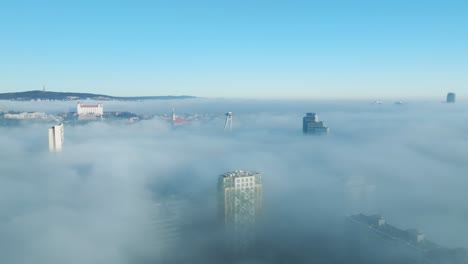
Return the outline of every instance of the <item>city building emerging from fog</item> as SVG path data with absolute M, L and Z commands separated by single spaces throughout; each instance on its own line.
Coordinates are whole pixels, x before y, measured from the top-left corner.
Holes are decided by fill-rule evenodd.
M 455 103 L 456 99 L 456 94 L 454 93 L 448 93 L 447 96 L 446 102 L 449 103 Z
M 78 102 L 77 105 L 77 113 L 79 117 L 102 117 L 104 113 L 103 108 L 103 104 L 101 103 L 99 103 L 95 105 L 85 105 Z
M 403 257 L 411 263 L 436 263 L 457 264 L 468 263 L 468 250 L 463 248 L 451 249 L 443 247 L 425 238 L 424 234 L 415 229 L 403 230 L 391 225 L 386 222 L 385 218 L 379 215 L 370 215 L 358 214 L 347 217 L 347 219 L 355 233 L 355 235 L 361 238 L 358 244 L 366 251 L 370 250 L 371 245 L 377 247 L 376 250 Z
M 352 214 L 363 213 L 368 213 L 375 212 L 377 208 L 377 186 L 368 181 L 365 177 L 361 176 L 351 176 L 347 181 L 345 185 L 345 192 L 347 211 Z
M 169 255 L 174 253 L 181 242 L 183 230 L 187 222 L 186 213 L 189 208 L 187 200 L 176 198 L 178 197 L 169 197 L 158 199 L 159 201 L 155 203 L 152 209 L 152 214 L 151 227 L 148 231 L 156 238 L 157 244 L 151 245 L 157 256 L 163 258 L 170 257 Z
M 39 112 L 21 112 L 23 113 L 18 113 L 12 114 L 14 113 L 9 113 L 4 115 L 4 118 L 11 119 L 45 119 L 48 117 L 47 114 Z
M 172 114 L 171 122 L 173 126 L 183 124 L 188 122 L 188 120 L 184 118 L 180 117 L 175 113 L 175 109 L 173 107 Z
M 324 125 L 322 121 L 318 121 L 318 116 L 314 113 L 307 113 L 305 117 L 303 117 L 303 132 L 306 134 L 314 134 L 318 135 L 322 134 L 326 134 L 329 132 L 329 128 L 325 126 Z
M 62 149 L 64 138 L 64 129 L 63 122 L 62 124 L 56 125 L 50 128 L 49 129 L 49 151 L 52 152 L 60 152 Z
M 223 220 L 226 230 L 233 240 L 234 247 L 241 250 L 249 248 L 253 244 L 255 237 L 255 226 L 262 208 L 262 175 L 258 173 L 240 170 L 238 171 L 228 172 L 220 176 L 219 180 L 220 210 L 220 214 Z

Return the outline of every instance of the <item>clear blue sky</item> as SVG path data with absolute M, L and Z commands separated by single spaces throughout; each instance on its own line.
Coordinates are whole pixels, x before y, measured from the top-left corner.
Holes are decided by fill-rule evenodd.
M 240 0 L 134 1 L 38 1 L 4 0 L 0 4 L 0 92 L 41 89 L 44 83 L 48 90 L 63 91 L 94 92 L 115 95 L 177 95 L 184 94 L 211 97 L 274 98 L 289 98 L 424 97 L 444 96 L 447 91 L 455 91 L 459 96 L 468 95 L 468 1 L 397 0 L 343 1 L 325 0 L 285 1 Z

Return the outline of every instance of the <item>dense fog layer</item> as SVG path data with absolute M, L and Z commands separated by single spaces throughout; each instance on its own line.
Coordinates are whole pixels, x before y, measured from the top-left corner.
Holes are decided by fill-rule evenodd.
M 173 107 L 180 113 L 216 113 L 221 117 L 211 120 L 195 121 L 174 127 L 168 122 L 159 118 L 137 122 L 92 122 L 76 126 L 66 125 L 63 153 L 48 153 L 47 129 L 51 124 L 33 122 L 11 127 L 0 127 L 0 160 L 0 258 L 4 264 L 41 263 L 160 263 L 163 254 L 166 262 L 199 263 L 353 263 L 346 243 L 345 216 L 356 213 L 381 214 L 393 225 L 403 229 L 418 228 L 430 240 L 447 247 L 468 247 L 468 161 L 468 105 L 460 103 L 450 105 L 437 102 L 415 102 L 402 105 L 387 104 L 373 105 L 368 102 L 298 101 L 253 101 L 196 99 L 177 101 L 116 102 L 105 103 L 105 111 L 116 110 L 155 114 L 171 113 Z M 224 251 L 221 232 L 217 224 L 217 182 L 219 174 L 238 169 L 257 171 L 263 174 L 264 208 L 257 249 L 244 257 L 233 257 Z M 164 242 L 153 224 L 158 218 L 157 204 L 168 199 L 183 201 L 184 225 L 181 242 L 167 250 L 158 250 Z M 76 105 L 68 102 L 0 102 L 0 110 L 43 111 L 54 113 L 70 111 Z M 302 135 L 302 117 L 307 112 L 316 112 L 330 129 L 330 134 L 322 137 Z M 224 121 L 221 116 L 228 111 L 234 112 L 232 133 L 223 131 Z M 379 249 L 362 249 L 361 262 L 372 261 Z

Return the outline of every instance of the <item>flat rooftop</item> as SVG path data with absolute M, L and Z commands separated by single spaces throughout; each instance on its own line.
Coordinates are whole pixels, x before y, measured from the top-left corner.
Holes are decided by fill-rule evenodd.
M 235 171 L 227 172 L 221 175 L 223 178 L 232 177 L 246 177 L 253 176 L 258 174 L 260 173 L 254 172 L 243 170 L 237 170 Z

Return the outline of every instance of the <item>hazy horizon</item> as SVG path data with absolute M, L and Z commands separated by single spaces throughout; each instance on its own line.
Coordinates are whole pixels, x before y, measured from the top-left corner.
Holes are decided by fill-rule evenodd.
M 270 100 L 285 101 L 354 101 L 367 101 L 371 102 L 378 101 L 386 101 L 386 103 L 417 101 L 426 101 L 426 100 L 442 102 L 446 102 L 446 94 L 454 92 L 457 96 L 457 102 L 464 102 L 468 100 L 468 97 L 460 96 L 460 94 L 454 91 L 450 90 L 444 93 L 443 92 L 439 95 L 428 96 L 428 95 L 398 96 L 397 95 L 384 97 L 365 95 L 358 97 L 342 97 L 338 96 L 332 97 L 333 96 L 317 97 L 306 97 L 302 96 L 292 97 L 272 98 L 267 96 L 259 97 L 237 97 L 233 96 L 229 97 L 221 97 L 199 96 L 195 94 L 159 94 L 156 92 L 153 94 L 144 94 L 130 93 L 125 96 L 119 96 L 112 94 L 106 94 L 90 91 L 86 92 L 73 90 L 74 91 L 62 90 L 49 90 L 45 89 L 46 92 L 71 93 L 83 93 L 98 94 L 117 97 L 140 97 L 163 96 L 193 96 L 201 99 L 218 100 L 251 100 L 266 101 Z M 16 93 L 36 91 L 43 91 L 43 89 L 32 89 L 30 90 L 6 91 L 1 93 Z

